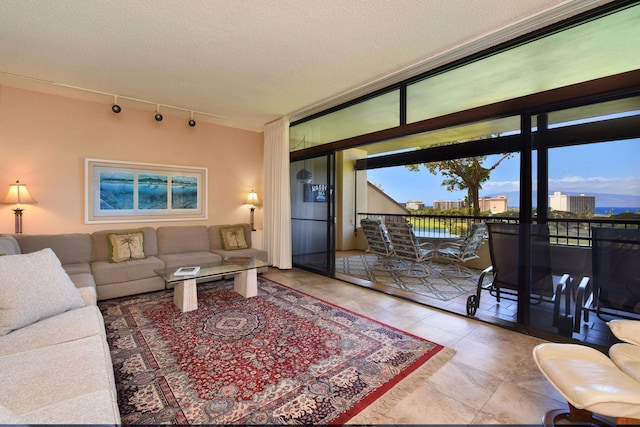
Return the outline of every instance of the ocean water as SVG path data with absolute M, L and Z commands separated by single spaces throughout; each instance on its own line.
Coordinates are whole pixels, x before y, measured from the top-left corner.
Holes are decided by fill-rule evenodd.
M 635 213 L 639 210 L 640 210 L 640 207 L 596 207 L 595 210 L 595 214 L 604 215 L 609 215 L 610 213 L 617 214 L 618 214 L 630 211 L 630 212 Z

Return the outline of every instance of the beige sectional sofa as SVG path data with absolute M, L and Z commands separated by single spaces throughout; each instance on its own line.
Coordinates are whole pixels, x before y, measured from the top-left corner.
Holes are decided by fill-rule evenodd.
M 228 226 L 174 226 L 103 230 L 89 234 L 75 233 L 52 235 L 0 235 L 0 256 L 0 272 L 0 424 L 120 424 L 112 365 L 102 316 L 97 306 L 99 300 L 165 289 L 165 283 L 153 270 L 184 265 L 198 265 L 234 256 L 252 256 L 267 262 L 267 252 L 251 247 L 251 231 L 248 223 Z M 133 235 L 140 238 L 140 257 L 113 262 L 113 235 Z M 221 230 L 234 230 L 234 247 L 226 243 Z
M 264 261 L 268 260 L 266 251 L 251 247 L 251 229 L 249 224 L 234 224 L 230 225 L 195 226 L 162 226 L 157 228 L 147 227 L 102 230 L 87 234 L 76 233 L 52 235 L 12 235 L 18 241 L 20 253 L 29 253 L 48 247 L 52 249 L 77 287 L 93 286 L 96 290 L 98 300 L 108 299 L 164 289 L 166 284 L 153 270 L 189 265 L 200 265 L 225 259 L 234 256 L 251 256 Z M 110 249 L 107 237 L 111 234 L 137 232 L 143 232 L 144 258 L 118 262 L 110 262 Z M 225 250 L 220 230 L 232 227 L 241 227 L 244 231 L 244 237 L 247 248 L 243 249 Z M 257 271 L 264 272 L 266 267 Z
M 95 287 L 90 285 L 77 288 L 61 265 L 59 260 L 50 247 L 24 255 L 0 256 L 0 424 L 120 424 L 120 418 L 112 364 L 102 316 L 97 306 Z M 0 237 L 0 249 L 5 255 L 20 254 L 16 251 L 8 251 L 5 244 L 9 238 Z M 85 272 L 74 275 L 82 281 L 86 279 Z

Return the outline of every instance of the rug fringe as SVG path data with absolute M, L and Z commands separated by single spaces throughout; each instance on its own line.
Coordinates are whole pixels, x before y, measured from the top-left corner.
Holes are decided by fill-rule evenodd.
M 429 379 L 432 375 L 449 361 L 456 354 L 455 350 L 445 347 L 423 365 L 401 381 L 378 399 L 358 414 L 349 420 L 346 424 L 379 424 L 388 419 L 394 407 L 403 399 Z

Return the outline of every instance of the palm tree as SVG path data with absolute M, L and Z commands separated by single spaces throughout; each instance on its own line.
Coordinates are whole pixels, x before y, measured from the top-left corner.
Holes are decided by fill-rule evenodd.
M 238 239 L 239 231 L 240 230 L 233 230 L 230 232 L 230 236 L 235 239 L 235 245 L 236 247 L 240 246 L 240 243 Z
M 125 242 L 129 251 L 129 259 L 133 259 L 132 252 L 132 247 L 136 242 L 136 240 L 133 235 L 129 235 L 123 237 L 122 241 L 123 245 Z

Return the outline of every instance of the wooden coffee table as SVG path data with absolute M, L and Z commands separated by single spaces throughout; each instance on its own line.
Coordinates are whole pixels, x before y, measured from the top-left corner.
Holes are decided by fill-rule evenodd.
M 174 289 L 174 303 L 182 312 L 186 312 L 196 310 L 198 305 L 197 300 L 197 289 L 196 282 L 228 275 L 234 275 L 234 290 L 241 295 L 246 298 L 257 296 L 258 291 L 257 286 L 257 268 L 268 267 L 268 263 L 255 259 L 248 264 L 225 264 L 221 261 L 215 263 L 200 265 L 200 269 L 195 275 L 185 276 L 176 276 L 175 273 L 179 267 L 168 269 L 155 270 L 155 273 L 164 279 L 166 285 L 173 285 Z

